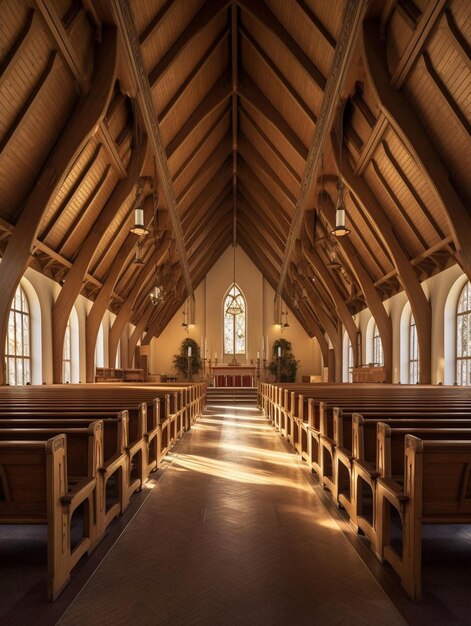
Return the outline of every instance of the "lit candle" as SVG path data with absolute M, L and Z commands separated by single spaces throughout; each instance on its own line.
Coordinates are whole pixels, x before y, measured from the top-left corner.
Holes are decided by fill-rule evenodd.
M 188 352 L 187 350 L 188 357 L 191 357 L 192 355 L 192 347 L 190 346 L 188 346 Z
M 281 357 L 281 346 L 278 346 L 278 357 Z
M 257 352 L 257 359 L 260 359 L 260 352 Z

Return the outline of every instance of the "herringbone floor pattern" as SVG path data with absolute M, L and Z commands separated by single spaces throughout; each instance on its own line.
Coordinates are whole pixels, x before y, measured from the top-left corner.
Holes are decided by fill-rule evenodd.
M 254 407 L 214 407 L 195 425 L 151 495 L 61 621 L 60 625 L 206 625 L 279 625 L 308 624 L 396 625 L 405 623 L 359 558 L 304 478 L 293 455 L 286 451 L 279 438 Z

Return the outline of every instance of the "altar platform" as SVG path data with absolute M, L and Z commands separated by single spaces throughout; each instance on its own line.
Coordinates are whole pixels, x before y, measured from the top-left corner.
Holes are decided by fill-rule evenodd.
M 251 388 L 256 387 L 257 379 L 257 366 L 249 364 L 251 365 L 241 365 L 237 366 L 225 365 L 219 365 L 211 367 L 212 383 L 214 387 L 242 387 Z

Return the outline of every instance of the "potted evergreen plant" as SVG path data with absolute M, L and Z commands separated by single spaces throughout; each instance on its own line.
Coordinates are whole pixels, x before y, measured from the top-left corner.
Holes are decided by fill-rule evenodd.
M 180 349 L 178 354 L 174 355 L 173 362 L 173 366 L 180 378 L 187 380 L 190 378 L 188 370 L 188 348 L 191 347 L 191 354 L 190 361 L 191 375 L 198 374 L 202 368 L 200 348 L 196 341 L 190 338 L 186 338 L 181 344 Z
M 268 366 L 270 372 L 278 380 L 278 360 L 279 358 L 280 372 L 280 379 L 276 382 L 295 382 L 299 363 L 296 359 L 292 352 L 292 346 L 291 342 L 283 338 L 274 341 L 272 349 L 272 359 Z M 281 348 L 281 356 L 278 358 L 278 348 Z

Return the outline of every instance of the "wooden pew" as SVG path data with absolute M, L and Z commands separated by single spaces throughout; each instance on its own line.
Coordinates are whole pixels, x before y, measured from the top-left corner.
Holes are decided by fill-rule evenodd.
M 95 478 L 69 486 L 67 470 L 67 436 L 62 434 L 45 441 L 0 441 L 0 476 L 2 495 L 0 499 L 0 524 L 48 524 L 48 565 L 47 588 L 48 598 L 53 601 L 59 594 L 70 579 L 70 572 L 80 559 L 92 546 L 91 532 L 88 528 L 82 540 L 72 549 L 71 544 L 71 522 L 74 511 L 83 503 L 88 502 L 88 510 L 93 512 L 93 504 L 90 503 L 96 484 Z
M 469 484 L 471 461 L 471 441 L 454 441 L 447 439 L 425 441 L 407 433 L 404 444 L 405 467 L 403 486 L 390 478 L 378 477 L 377 486 L 378 511 L 380 535 L 378 547 L 381 557 L 388 561 L 399 575 L 404 588 L 412 599 L 417 600 L 421 599 L 421 540 L 423 524 L 458 524 L 471 523 L 471 501 Z M 389 506 L 393 507 L 399 512 L 402 522 L 402 553 L 398 554 L 392 545 Z

